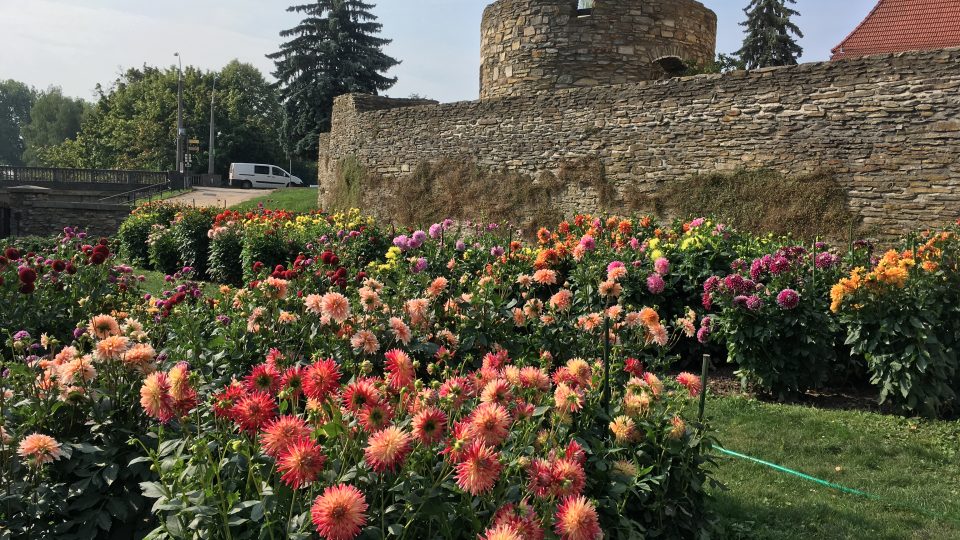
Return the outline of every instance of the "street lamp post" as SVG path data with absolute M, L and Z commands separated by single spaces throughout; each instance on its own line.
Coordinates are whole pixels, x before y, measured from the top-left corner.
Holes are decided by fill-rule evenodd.
M 185 130 L 183 125 L 182 98 L 182 88 L 183 84 L 182 67 L 182 60 L 179 52 L 173 53 L 178 59 L 179 70 L 178 71 L 178 95 L 177 124 L 177 148 L 176 152 L 177 166 L 177 170 L 180 174 L 184 174 L 184 156 L 183 141 Z
M 209 135 L 208 166 L 208 175 L 214 175 L 215 144 L 215 123 L 214 114 L 216 85 L 216 73 L 214 73 L 213 88 L 211 95 L 210 118 Z

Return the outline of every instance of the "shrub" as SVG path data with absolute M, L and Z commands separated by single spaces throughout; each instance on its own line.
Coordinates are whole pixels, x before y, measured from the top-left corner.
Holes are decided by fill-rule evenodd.
M 215 212 L 207 208 L 198 208 L 179 212 L 170 225 L 170 233 L 179 253 L 181 265 L 193 268 L 196 276 L 201 280 L 206 279 L 207 275 L 210 244 L 209 232 L 213 224 Z
M 254 269 L 255 263 L 260 263 L 264 269 L 272 270 L 278 265 L 286 265 L 290 260 L 289 249 L 281 231 L 269 224 L 259 223 L 251 223 L 244 228 L 244 242 L 241 254 L 244 276 L 247 281 L 256 279 L 257 273 Z
M 744 261 L 738 261 L 733 268 L 736 272 L 723 278 L 716 276 L 709 278 L 704 285 L 704 303 L 714 303 L 719 310 L 717 316 L 710 319 L 709 328 L 725 342 L 729 360 L 738 366 L 737 373 L 743 381 L 756 383 L 759 387 L 782 397 L 837 382 L 851 370 L 851 361 L 837 355 L 841 329 L 837 320 L 829 311 L 827 292 L 839 273 L 840 257 L 827 251 L 811 252 L 800 246 L 792 246 L 753 260 L 749 265 Z
M 71 340 L 76 322 L 87 318 L 93 314 L 121 308 L 125 303 L 139 296 L 139 280 L 128 266 L 118 265 L 106 242 L 91 244 L 85 233 L 68 228 L 66 232 L 55 239 L 50 248 L 30 253 L 11 247 L 0 254 L 0 335 L 5 337 L 22 330 L 35 337 L 45 332 L 51 337 L 63 340 Z
M 888 402 L 905 411 L 934 416 L 960 411 L 960 276 L 957 269 L 960 245 L 956 229 L 939 233 L 925 233 L 922 246 L 900 252 L 889 250 L 869 273 L 863 266 L 853 269 L 849 276 L 838 281 L 831 291 L 832 310 L 838 313 L 848 332 L 846 343 L 866 358 L 871 376 L 871 382 L 880 389 L 880 402 Z
M 149 258 L 152 268 L 158 271 L 169 275 L 175 273 L 183 266 L 181 254 L 176 239 L 173 235 L 171 229 L 158 224 L 152 226 L 147 242 Z
M 12 360 L 0 362 L 0 368 L 7 372 L 0 382 L 0 441 L 0 479 L 5 487 L 0 498 L 0 520 L 3 533 L 12 538 L 141 538 L 150 516 L 148 502 L 141 493 L 140 483 L 151 478 L 149 467 L 141 458 L 140 450 L 129 442 L 143 437 L 147 427 L 146 418 L 137 404 L 142 372 L 152 364 L 152 351 L 136 322 L 99 315 L 91 321 L 91 329 L 97 329 L 103 340 L 86 333 L 69 347 L 61 347 L 56 338 L 19 337 L 9 344 L 14 352 Z M 9 449 L 19 445 L 20 458 Z
M 243 264 L 242 260 L 243 242 L 243 236 L 241 228 L 235 224 L 211 229 L 211 233 L 208 275 L 212 281 L 232 285 L 239 285 L 243 283 Z
M 134 266 L 150 268 L 150 261 L 148 239 L 154 225 L 160 225 L 167 226 L 181 206 L 157 203 L 147 203 L 137 207 L 125 221 L 121 224 L 117 237 L 119 244 L 119 253 L 122 258 Z

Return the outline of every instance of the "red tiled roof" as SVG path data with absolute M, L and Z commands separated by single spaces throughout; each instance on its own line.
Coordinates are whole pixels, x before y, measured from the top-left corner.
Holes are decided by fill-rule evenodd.
M 876 54 L 920 50 L 932 50 L 953 47 L 960 47 L 960 0 L 880 0 L 876 7 L 856 29 L 833 50 L 833 60 Z

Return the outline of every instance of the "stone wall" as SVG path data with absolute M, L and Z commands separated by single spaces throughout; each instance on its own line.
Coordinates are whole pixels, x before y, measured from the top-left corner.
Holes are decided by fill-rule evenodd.
M 473 160 L 487 168 L 523 173 L 533 179 L 556 172 L 572 159 L 599 158 L 616 193 L 612 211 L 625 211 L 628 198 L 656 192 L 659 185 L 694 174 L 750 168 L 765 168 L 796 175 L 829 168 L 849 193 L 849 206 L 866 228 L 891 235 L 921 226 L 960 218 L 960 48 L 936 52 L 908 53 L 716 75 L 707 75 L 643 83 L 563 90 L 554 93 L 437 105 L 418 105 L 387 109 L 363 96 L 342 96 L 336 100 L 331 134 L 323 139 L 320 152 L 320 199 L 324 205 L 340 180 L 337 165 L 347 158 L 356 159 L 369 173 L 369 185 L 364 188 L 366 210 L 378 211 L 420 164 L 447 158 Z M 573 185 L 552 202 L 563 214 L 601 210 L 596 189 Z
M 628 83 L 663 78 L 669 70 L 683 67 L 682 62 L 705 63 L 713 61 L 715 52 L 717 16 L 695 0 L 595 0 L 592 10 L 577 12 L 578 0 L 499 0 L 485 8 L 481 28 L 481 99 L 552 91 L 565 88 Z
M 78 227 L 95 236 L 110 236 L 116 233 L 124 219 L 129 216 L 131 209 L 130 205 L 91 202 L 93 195 L 81 193 L 59 192 L 45 188 L 30 186 L 0 189 L 0 208 L 9 209 L 2 215 L 8 219 L 10 223 L 0 223 L 0 230 L 12 236 L 47 236 L 60 233 L 67 226 Z

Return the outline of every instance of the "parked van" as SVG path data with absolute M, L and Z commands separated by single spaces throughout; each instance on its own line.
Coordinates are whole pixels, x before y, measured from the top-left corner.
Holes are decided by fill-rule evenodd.
M 281 168 L 273 165 L 248 163 L 231 163 L 229 171 L 229 185 L 233 187 L 268 189 L 286 187 L 296 187 L 303 186 L 303 181 L 299 178 L 290 174 Z

